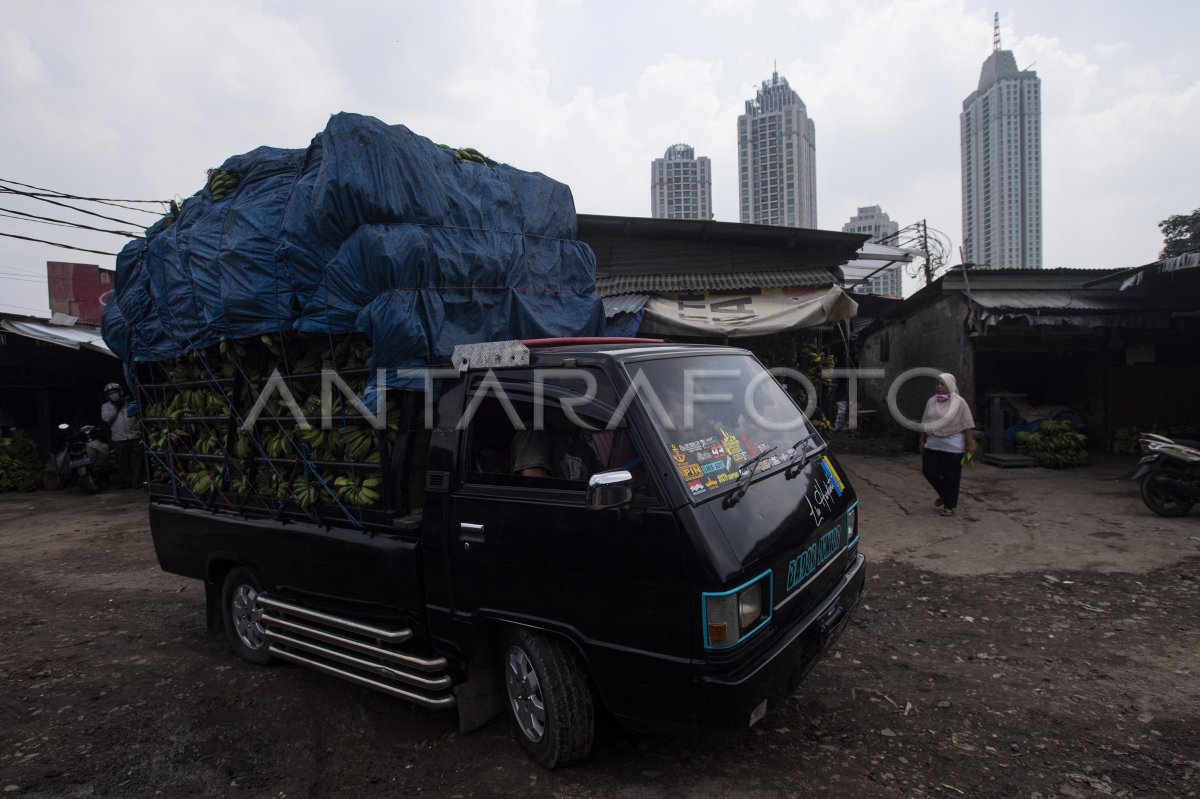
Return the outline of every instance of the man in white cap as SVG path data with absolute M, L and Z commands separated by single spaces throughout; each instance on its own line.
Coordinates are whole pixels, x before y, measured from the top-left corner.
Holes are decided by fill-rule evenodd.
M 101 419 L 110 426 L 111 442 L 116 458 L 118 487 L 133 487 L 141 487 L 143 458 L 141 450 L 141 432 L 136 416 L 136 407 L 124 394 L 120 385 L 114 382 L 106 385 L 104 389 L 108 401 L 103 404 L 101 410 Z

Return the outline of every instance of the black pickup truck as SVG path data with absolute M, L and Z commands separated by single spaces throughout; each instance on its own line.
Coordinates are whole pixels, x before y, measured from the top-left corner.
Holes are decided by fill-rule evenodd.
M 475 728 L 507 708 L 527 752 L 548 769 L 581 758 L 589 752 L 597 712 L 641 729 L 747 728 L 763 717 L 774 698 L 793 690 L 845 627 L 865 586 L 854 491 L 835 457 L 780 383 L 746 350 L 613 339 L 514 341 L 498 359 L 496 347 L 464 348 L 424 402 L 410 403 L 411 423 L 378 471 L 385 506 L 347 524 L 234 504 L 199 503 L 175 489 L 152 485 L 149 522 L 162 569 L 205 581 L 211 626 L 225 628 L 234 651 L 247 662 L 292 661 L 430 708 L 457 708 L 461 729 Z

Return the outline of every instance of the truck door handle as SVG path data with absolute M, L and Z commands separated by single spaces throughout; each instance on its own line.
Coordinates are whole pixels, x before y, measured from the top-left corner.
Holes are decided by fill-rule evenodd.
M 471 543 L 482 543 L 486 540 L 484 534 L 484 524 L 465 522 L 460 523 L 460 531 L 459 540 L 463 542 L 464 549 L 470 549 Z

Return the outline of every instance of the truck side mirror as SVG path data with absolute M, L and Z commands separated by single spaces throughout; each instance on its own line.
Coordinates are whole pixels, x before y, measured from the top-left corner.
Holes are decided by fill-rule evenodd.
M 589 479 L 587 493 L 587 505 L 590 510 L 601 510 L 628 505 L 633 501 L 633 476 L 628 470 L 613 470 L 594 474 Z

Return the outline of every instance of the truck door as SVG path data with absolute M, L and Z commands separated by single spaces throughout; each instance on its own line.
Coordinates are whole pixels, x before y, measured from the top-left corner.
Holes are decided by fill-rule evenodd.
M 638 678 L 662 690 L 662 678 L 653 674 L 670 658 L 687 657 L 689 632 L 681 534 L 673 513 L 662 503 L 650 469 L 642 467 L 637 437 L 628 425 L 606 432 L 595 408 L 575 412 L 576 417 L 601 431 L 589 432 L 563 424 L 570 391 L 546 386 L 544 431 L 519 431 L 517 421 L 530 428 L 536 414 L 527 386 L 506 381 L 505 399 L 490 396 L 479 404 L 462 440 L 461 471 L 451 499 L 450 527 L 447 532 L 454 614 L 461 621 L 491 618 L 562 633 L 576 641 L 596 667 L 606 659 L 623 662 L 626 671 L 629 651 L 643 653 L 646 662 Z M 586 481 L 592 472 L 625 468 L 635 475 L 636 498 L 630 508 L 593 511 L 586 506 Z M 591 455 L 560 443 L 548 448 L 568 464 L 546 463 L 548 475 L 513 473 L 537 458 L 521 443 L 542 432 L 548 437 L 574 436 L 591 448 Z M 585 474 L 573 460 L 587 464 Z

